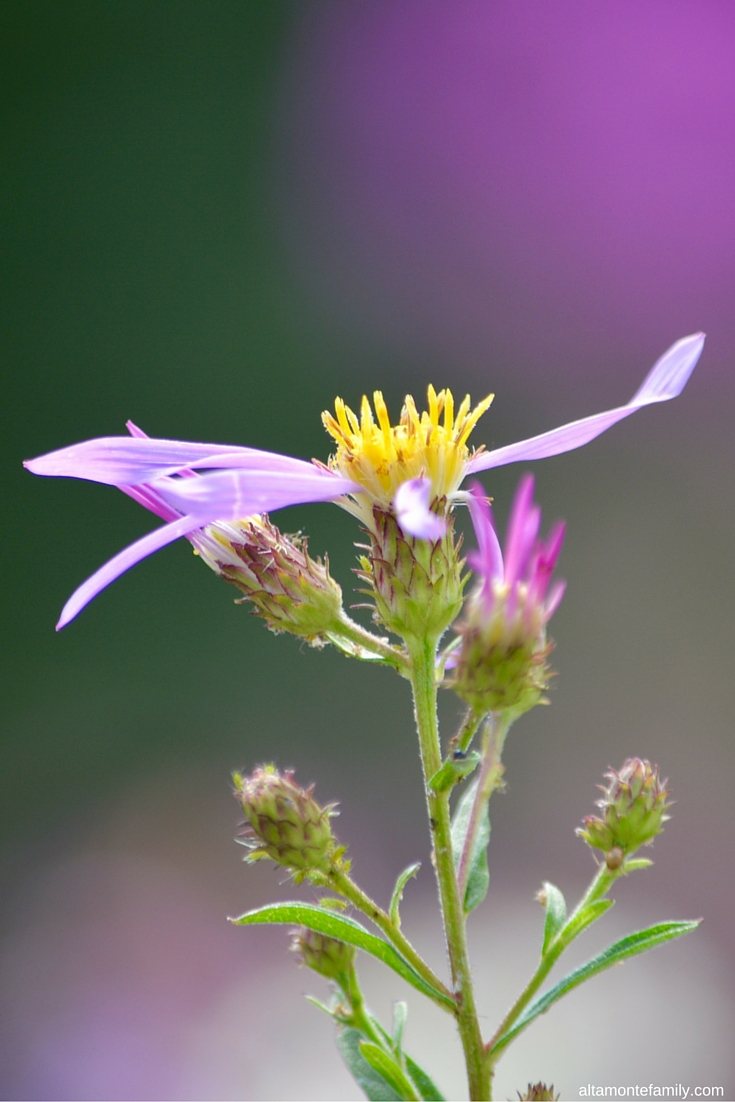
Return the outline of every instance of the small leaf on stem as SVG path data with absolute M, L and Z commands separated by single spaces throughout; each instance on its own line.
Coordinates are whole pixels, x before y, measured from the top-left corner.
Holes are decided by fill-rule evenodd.
M 399 912 L 399 907 L 402 900 L 404 889 L 409 879 L 417 874 L 421 866 L 421 862 L 416 862 L 405 869 L 399 876 L 392 894 L 389 910 L 390 921 L 399 930 L 401 924 Z
M 546 912 L 545 919 L 542 952 L 542 956 L 545 955 L 551 943 L 562 928 L 566 920 L 567 911 L 565 899 L 561 891 L 556 886 L 549 882 L 545 882 L 537 898 L 544 904 Z
M 479 823 L 471 856 L 463 903 L 464 911 L 468 914 L 480 904 L 487 893 L 489 885 L 489 872 L 487 860 L 487 849 L 490 837 L 490 823 L 488 807 L 486 803 Z M 454 813 L 451 826 L 451 838 L 455 869 L 459 866 L 467 834 L 470 827 L 477 784 L 476 781 L 462 796 Z

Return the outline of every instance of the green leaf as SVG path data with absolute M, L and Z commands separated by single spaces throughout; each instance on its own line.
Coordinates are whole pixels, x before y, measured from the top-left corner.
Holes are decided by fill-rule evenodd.
M 652 866 L 653 862 L 650 858 L 643 857 L 639 858 L 633 858 L 626 860 L 621 871 L 626 875 L 631 872 L 634 871 Z
M 407 1102 L 419 1102 L 419 1097 L 414 1086 L 398 1063 L 378 1045 L 368 1040 L 359 1040 L 359 1052 L 375 1073 L 387 1081 L 396 1093 L 396 1097 Z
M 366 952 L 383 962 L 423 994 L 443 1002 L 450 1007 L 455 1006 L 450 998 L 427 982 L 398 952 L 394 947 L 381 938 L 371 933 L 353 919 L 318 906 L 299 902 L 282 902 L 259 908 L 230 921 L 237 925 L 280 924 L 299 924 L 318 932 L 337 938 Z
M 487 893 L 489 885 L 489 871 L 487 861 L 487 848 L 490 836 L 490 822 L 488 805 L 486 804 L 478 827 L 470 861 L 470 865 L 463 904 L 465 913 L 469 913 L 481 903 Z M 456 807 L 451 823 L 451 839 L 455 869 L 458 868 L 470 823 L 477 783 L 476 781 L 462 796 Z
M 427 1073 L 421 1068 L 405 1053 L 404 1058 L 406 1064 L 406 1068 L 411 1078 L 418 1089 L 421 1099 L 425 1102 L 445 1102 L 444 1097 L 435 1085 Z
M 451 757 L 445 761 L 441 767 L 431 778 L 428 783 L 434 792 L 441 793 L 449 789 L 455 784 L 473 772 L 481 760 L 481 755 L 476 751 L 472 751 L 466 755 L 458 757 Z
M 408 1010 L 407 1005 L 405 1001 L 398 1001 L 394 1004 L 393 1021 L 393 1031 L 392 1044 L 397 1054 L 401 1054 L 403 1043 L 403 1038 Z
M 565 943 L 569 943 L 611 908 L 615 901 L 610 899 L 601 899 L 590 904 L 570 919 L 565 932 Z
M 614 943 L 601 953 L 567 975 L 551 989 L 528 1006 L 510 1030 L 499 1039 L 492 1049 L 492 1054 L 498 1054 L 524 1029 L 537 1017 L 548 1010 L 552 1004 L 585 981 L 616 964 L 694 930 L 701 920 L 664 922 L 631 934 Z
M 413 1060 L 407 1054 L 402 1053 L 406 1069 L 419 1092 L 423 1102 L 445 1102 L 444 1097 L 434 1083 L 430 1076 Z M 368 1014 L 370 1020 L 376 1031 L 384 1040 L 387 1046 L 392 1045 L 392 1040 L 380 1023 L 374 1016 Z
M 550 882 L 544 882 L 542 891 L 546 910 L 542 950 L 542 956 L 546 954 L 549 946 L 566 921 L 567 910 L 565 898 L 560 890 Z
M 417 862 L 406 868 L 399 876 L 392 894 L 389 910 L 389 914 L 391 921 L 396 928 L 400 929 L 400 922 L 399 907 L 402 900 L 404 889 L 409 879 L 417 874 L 421 866 L 421 862 Z
M 363 1035 L 357 1029 L 346 1027 L 338 1029 L 336 1038 L 337 1046 L 347 1067 L 357 1083 L 371 1102 L 401 1102 L 403 1096 L 380 1074 L 371 1066 L 360 1051 L 360 1043 L 363 1039 Z

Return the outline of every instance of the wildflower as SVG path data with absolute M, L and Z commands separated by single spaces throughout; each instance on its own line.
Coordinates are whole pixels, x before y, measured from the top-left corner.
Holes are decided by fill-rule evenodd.
M 588 844 L 603 851 L 613 861 L 608 860 L 608 868 L 620 867 L 619 852 L 627 856 L 643 845 L 650 845 L 657 834 L 663 830 L 663 823 L 670 818 L 664 813 L 671 804 L 666 802 L 669 793 L 666 787 L 667 781 L 660 781 L 658 767 L 645 760 L 632 758 L 626 760 L 619 772 L 611 768 L 605 776 L 609 783 L 607 787 L 600 786 L 604 797 L 596 803 L 603 812 L 602 816 L 586 816 L 581 827 L 576 832 Z
M 450 663 L 454 668 L 451 686 L 474 710 L 487 712 L 513 708 L 523 712 L 537 704 L 548 681 L 546 625 L 562 599 L 565 583 L 558 581 L 551 585 L 551 579 L 563 542 L 565 526 L 562 522 L 554 526 L 545 542 L 538 539 L 542 511 L 533 502 L 533 477 L 527 474 L 521 481 L 515 496 L 509 524 L 504 557 L 494 527 L 491 508 L 477 482 L 471 488 L 468 501 L 478 543 L 478 551 L 471 554 L 468 560 L 478 576 L 478 584 L 466 603 L 463 621 L 457 629 L 462 642 Z
M 58 628 L 69 622 L 92 598 L 132 565 L 169 543 L 217 521 L 235 521 L 295 504 L 331 500 L 359 516 L 369 530 L 375 531 L 375 508 L 394 514 L 404 534 L 422 540 L 438 541 L 446 528 L 446 515 L 465 476 L 509 463 L 544 458 L 580 447 L 642 406 L 676 397 L 685 385 L 701 353 L 705 336 L 697 334 L 679 340 L 661 357 L 629 403 L 500 449 L 471 451 L 466 440 L 490 401 L 486 399 L 471 411 L 468 397 L 455 413 L 451 392 L 429 390 L 429 411 L 419 415 L 409 396 L 397 426 L 391 426 L 381 395 L 374 396 L 377 424 L 364 398 L 360 420 L 338 399 L 335 416 L 325 415 L 325 425 L 338 446 L 329 466 L 245 447 L 150 439 L 131 426 L 132 437 L 109 437 L 85 441 L 26 462 L 26 468 L 39 475 L 75 477 L 115 485 L 167 522 L 113 558 L 75 592 L 63 611 Z
M 312 795 L 313 787 L 302 789 L 296 783 L 290 770 L 280 774 L 272 764 L 257 768 L 249 778 L 234 773 L 235 797 L 241 805 L 248 822 L 244 843 L 250 851 L 247 860 L 252 861 L 268 858 L 292 871 L 298 879 L 327 876 L 343 851 L 336 843 L 329 821 L 337 813 L 333 804 L 321 808 Z

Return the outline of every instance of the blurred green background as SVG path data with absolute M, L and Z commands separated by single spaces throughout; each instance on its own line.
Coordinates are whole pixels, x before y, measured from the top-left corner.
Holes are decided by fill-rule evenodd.
M 601 342 L 597 372 L 584 325 L 555 352 L 549 340 L 543 371 L 513 345 L 511 329 L 463 345 L 426 337 L 435 321 L 425 301 L 408 302 L 404 329 L 375 302 L 416 276 L 388 251 L 365 254 L 330 199 L 336 188 L 350 207 L 349 171 L 340 176 L 349 136 L 319 111 L 331 38 L 350 8 L 367 24 L 387 6 L 209 1 L 5 3 L 0 8 L 3 451 L 4 477 L 2 723 L 0 790 L 2 937 L 4 1098 L 358 1097 L 332 1053 L 329 1025 L 297 998 L 310 984 L 284 959 L 282 935 L 224 929 L 223 917 L 290 890 L 274 873 L 240 867 L 229 771 L 273 759 L 343 805 L 339 828 L 367 888 L 385 896 L 398 871 L 418 856 L 425 861 L 415 918 L 420 928 L 432 903 L 423 804 L 407 689 L 392 676 L 269 634 L 181 542 L 134 568 L 58 636 L 52 629 L 65 598 L 92 570 L 154 525 L 138 506 L 108 486 L 30 477 L 21 460 L 88 437 L 121 433 L 129 416 L 153 436 L 251 445 L 324 460 L 330 451 L 318 417 L 339 392 L 354 406 L 362 392 L 381 386 L 394 412 L 407 389 L 421 396 L 427 383 L 499 396 L 475 441 L 500 444 L 624 401 L 668 343 L 699 327 L 713 329 L 701 366 L 679 402 L 642 412 L 588 449 L 537 466 L 538 495 L 547 521 L 566 516 L 570 533 L 560 569 L 570 588 L 554 623 L 556 680 L 552 707 L 530 715 L 507 747 L 509 790 L 495 810 L 493 844 L 496 934 L 517 928 L 516 898 L 534 919 L 532 895 L 543 877 L 581 886 L 592 864 L 572 830 L 591 806 L 602 771 L 633 753 L 659 761 L 678 801 L 647 882 L 623 887 L 634 918 L 707 917 L 699 946 L 642 978 L 654 986 L 679 967 L 687 989 L 660 987 L 670 1018 L 654 999 L 626 1033 L 625 989 L 609 980 L 603 1034 L 615 1041 L 594 1046 L 583 1030 L 600 1003 L 580 1001 L 565 1021 L 570 1047 L 562 1057 L 553 1031 L 538 1041 L 549 1064 L 535 1067 L 532 1041 L 509 1092 L 532 1076 L 554 1078 L 565 1093 L 623 1063 L 626 1077 L 732 1076 L 728 1040 L 733 1020 L 732 786 L 733 578 L 731 302 L 719 280 L 710 317 L 701 284 L 690 311 L 655 306 L 650 330 Z M 289 510 L 276 521 L 287 530 L 306 529 L 347 592 L 352 583 L 354 521 L 331 505 Z M 511 468 L 485 479 L 503 523 L 519 471 Z M 548 321 L 524 302 L 519 308 L 533 332 Z M 707 1036 L 687 1045 L 695 1025 L 708 1005 Z M 367 241 L 375 214 L 354 208 Z M 448 731 L 457 711 L 449 697 L 441 702 Z M 284 1013 L 288 1037 L 263 1024 Z M 276 1011 L 266 990 L 299 1007 Z M 485 926 L 475 918 L 480 960 Z

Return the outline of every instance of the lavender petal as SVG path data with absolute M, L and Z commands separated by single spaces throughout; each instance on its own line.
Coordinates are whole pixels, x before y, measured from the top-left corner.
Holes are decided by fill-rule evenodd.
M 122 551 L 110 560 L 83 583 L 72 595 L 63 608 L 56 630 L 63 628 L 103 589 L 128 569 L 146 557 L 177 539 L 186 535 L 206 522 L 191 516 L 184 516 L 169 524 L 154 530 Z
M 446 530 L 446 523 L 429 508 L 431 496 L 431 479 L 421 477 L 403 482 L 398 488 L 393 502 L 398 522 L 403 531 L 414 537 L 434 541 L 441 539 Z
M 479 453 L 467 464 L 467 474 L 515 462 L 545 458 L 575 449 L 587 443 L 616 423 L 645 405 L 674 398 L 682 391 L 698 360 L 704 344 L 704 334 L 698 333 L 682 339 L 674 344 L 656 363 L 633 398 L 627 405 L 584 418 L 531 438 L 488 452 Z

